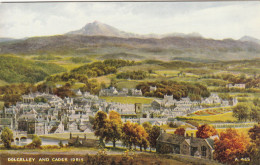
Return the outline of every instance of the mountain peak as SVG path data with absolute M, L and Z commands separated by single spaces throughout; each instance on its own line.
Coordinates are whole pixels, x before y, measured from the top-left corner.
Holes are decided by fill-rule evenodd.
M 260 40 L 256 38 L 249 36 L 244 36 L 238 40 L 242 41 L 253 42 L 259 44 L 260 44 Z
M 95 21 L 91 23 L 88 23 L 82 28 L 78 30 L 67 33 L 68 34 L 86 35 L 91 36 L 106 36 L 121 37 L 125 38 L 130 37 L 132 37 L 137 36 L 131 33 L 127 33 L 119 30 L 118 29 L 106 24 L 102 23 L 98 21 Z

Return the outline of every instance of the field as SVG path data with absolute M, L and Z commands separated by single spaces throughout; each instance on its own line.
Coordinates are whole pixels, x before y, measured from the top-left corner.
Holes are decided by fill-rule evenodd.
M 233 112 L 228 112 L 226 113 L 214 115 L 204 116 L 200 116 L 184 117 L 187 119 L 192 119 L 205 121 L 214 122 L 227 122 L 225 121 L 236 122 L 237 120 L 238 119 L 232 116 Z
M 99 98 L 104 99 L 108 102 L 117 102 L 127 104 L 131 104 L 140 103 L 145 104 L 149 104 L 155 99 L 150 98 L 140 97 L 134 97 L 130 96 L 124 97 L 111 97 L 107 96 L 109 97 L 101 97 Z

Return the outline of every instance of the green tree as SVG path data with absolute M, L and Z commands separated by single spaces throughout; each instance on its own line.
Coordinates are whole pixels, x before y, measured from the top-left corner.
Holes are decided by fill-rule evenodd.
M 250 119 L 251 107 L 252 106 L 248 103 L 238 103 L 233 109 L 233 116 L 237 118 L 238 118 L 239 121 L 247 121 L 245 120 Z
M 95 116 L 95 118 L 93 126 L 95 136 L 98 136 L 99 138 L 100 144 L 101 146 L 105 146 L 104 140 L 107 130 L 106 131 L 108 124 L 108 120 L 107 115 L 106 113 L 102 111 L 98 111 Z
M 248 152 L 250 159 L 250 164 L 255 165 L 253 164 L 258 164 L 260 161 L 260 124 L 256 125 L 253 125 L 255 126 L 248 131 L 248 132 L 250 139 L 251 143 L 249 147 L 248 148 Z
M 38 148 L 42 145 L 42 141 L 40 137 L 36 135 L 33 135 L 32 143 L 34 147 L 35 146 L 37 148 Z
M 57 144 L 62 148 L 63 147 L 63 143 L 60 139 L 60 142 Z
M 153 126 L 151 130 L 150 130 L 148 134 L 149 134 L 148 138 L 150 145 L 150 150 L 151 152 L 151 148 L 155 148 L 157 144 L 156 141 L 158 138 L 159 137 L 161 128 L 158 126 Z
M 13 138 L 13 134 L 12 130 L 7 127 L 5 127 L 2 131 L 1 138 L 3 143 L 6 149 L 7 148 L 11 148 L 11 142 Z

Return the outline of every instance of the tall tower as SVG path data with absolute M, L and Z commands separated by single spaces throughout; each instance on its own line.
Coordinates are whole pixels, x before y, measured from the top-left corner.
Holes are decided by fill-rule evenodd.
M 143 109 L 142 104 L 140 103 L 135 103 L 135 112 L 137 116 L 137 118 L 141 119 L 140 118 L 142 117 Z

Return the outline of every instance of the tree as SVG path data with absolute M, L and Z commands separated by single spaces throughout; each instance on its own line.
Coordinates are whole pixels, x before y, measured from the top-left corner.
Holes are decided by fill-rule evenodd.
M 248 149 L 248 152 L 250 159 L 251 164 L 256 164 L 260 162 L 260 124 L 256 125 L 253 125 L 255 126 L 248 131 L 248 132 L 250 139 L 251 143 Z
M 185 135 L 185 129 L 183 128 L 177 128 L 174 133 L 175 134 L 183 136 Z
M 128 121 L 125 123 L 124 124 L 122 130 L 123 131 L 122 138 L 123 145 L 124 145 L 130 149 L 132 149 L 132 147 L 135 142 L 135 135 L 134 124 Z
M 107 115 L 106 113 L 102 111 L 98 111 L 95 116 L 95 118 L 93 126 L 95 136 L 98 136 L 100 141 L 100 145 L 103 146 L 105 146 L 104 141 L 106 131 L 107 132 L 106 128 L 107 129 L 108 122 Z
M 202 125 L 198 127 L 198 131 L 196 133 L 196 137 L 199 138 L 203 138 L 205 139 L 211 136 L 217 135 L 217 132 L 215 128 L 207 124 L 203 124 L 205 125 Z
M 38 148 L 42 145 L 42 141 L 39 136 L 35 135 L 33 135 L 32 143 L 31 144 L 37 148 Z
M 5 127 L 2 132 L 1 137 L 3 143 L 6 149 L 7 148 L 11 148 L 11 142 L 13 138 L 13 134 L 12 130 L 7 127 Z
M 115 111 L 110 111 L 109 114 L 109 121 L 107 123 L 107 127 L 106 131 L 107 131 L 105 136 L 105 140 L 106 142 L 111 141 L 113 142 L 113 147 L 116 147 L 116 141 L 120 140 L 121 139 L 122 131 L 122 123 L 120 114 Z
M 62 148 L 63 147 L 63 143 L 60 139 L 60 142 L 57 144 Z
M 243 120 L 245 121 L 250 118 L 251 109 L 251 105 L 248 103 L 238 103 L 233 109 L 233 116 L 237 118 L 238 118 L 239 121 L 243 121 Z
M 237 130 L 229 128 L 224 131 L 220 133 L 220 139 L 215 139 L 214 147 L 215 149 L 214 155 L 214 159 L 215 159 L 224 164 L 226 163 L 229 164 L 235 164 L 236 160 L 238 160 L 239 162 L 240 159 L 245 157 L 246 155 L 247 148 L 249 144 L 249 138 L 243 134 L 239 134 Z
M 159 137 L 161 128 L 158 126 L 153 126 L 151 130 L 149 132 L 148 140 L 150 144 L 150 150 L 151 152 L 151 148 L 155 148 L 157 143 L 156 142 L 156 141 L 158 138 Z

